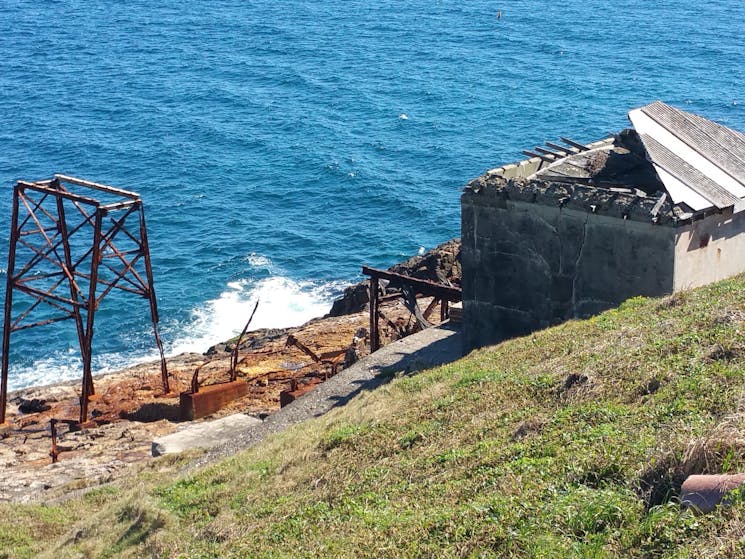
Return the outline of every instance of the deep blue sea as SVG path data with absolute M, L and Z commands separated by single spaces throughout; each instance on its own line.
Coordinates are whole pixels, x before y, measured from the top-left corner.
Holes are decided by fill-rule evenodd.
M 745 132 L 745 1 L 627 0 L 621 2 L 441 0 L 177 0 L 0 0 L 0 290 L 5 284 L 12 186 L 18 179 L 37 180 L 63 173 L 140 192 L 145 204 L 163 338 L 168 352 L 201 351 L 241 330 L 256 299 L 262 300 L 253 327 L 293 325 L 325 313 L 344 285 L 359 280 L 361 264 L 385 267 L 460 234 L 459 195 L 463 184 L 486 170 L 522 158 L 520 150 L 563 136 L 590 142 L 628 125 L 627 110 L 659 99 Z M 12 334 L 11 341 L 11 389 L 81 377 L 74 324 L 70 321 Z M 146 302 L 125 295 L 106 298 L 96 316 L 93 372 L 103 372 L 155 356 Z

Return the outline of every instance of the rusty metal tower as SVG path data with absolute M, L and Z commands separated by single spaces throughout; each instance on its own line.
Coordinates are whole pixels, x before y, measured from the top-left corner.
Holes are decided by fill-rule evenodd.
M 95 312 L 101 302 L 112 290 L 117 289 L 145 298 L 149 301 L 155 339 L 160 355 L 163 388 L 166 393 L 170 392 L 166 363 L 158 330 L 158 316 L 143 206 L 139 194 L 63 175 L 56 175 L 50 180 L 34 182 L 19 181 L 14 187 L 2 343 L 2 374 L 0 388 L 0 425 L 5 422 L 7 396 L 10 337 L 12 332 L 70 319 L 75 321 L 83 365 L 83 375 L 80 402 L 80 423 L 86 422 L 88 415 L 88 405 L 94 390 L 91 366 L 91 354 Z

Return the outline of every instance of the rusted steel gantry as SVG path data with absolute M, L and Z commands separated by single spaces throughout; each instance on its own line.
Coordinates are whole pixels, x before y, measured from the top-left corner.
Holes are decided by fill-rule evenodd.
M 377 351 L 380 347 L 380 340 L 378 319 L 384 317 L 380 310 L 379 286 L 382 279 L 389 282 L 388 287 L 399 288 L 407 307 L 415 316 L 419 324 L 424 328 L 431 326 L 427 321 L 430 312 L 440 303 L 441 320 L 448 318 L 448 302 L 458 302 L 462 300 L 462 292 L 460 288 L 420 279 L 384 270 L 363 266 L 362 273 L 370 277 L 370 338 L 371 352 Z M 433 297 L 432 305 L 422 314 L 417 306 L 416 299 L 417 294 Z
M 5 422 L 7 397 L 10 336 L 12 332 L 70 319 L 75 321 L 83 365 L 83 374 L 80 404 L 80 423 L 87 421 L 89 401 L 94 392 L 91 364 L 91 354 L 95 312 L 102 300 L 114 289 L 141 296 L 149 301 L 156 343 L 160 354 L 163 389 L 166 393 L 170 392 L 166 363 L 158 330 L 158 316 L 143 206 L 139 194 L 63 175 L 55 175 L 53 179 L 35 182 L 20 181 L 14 186 L 2 344 L 2 373 L 0 389 L 0 424 Z

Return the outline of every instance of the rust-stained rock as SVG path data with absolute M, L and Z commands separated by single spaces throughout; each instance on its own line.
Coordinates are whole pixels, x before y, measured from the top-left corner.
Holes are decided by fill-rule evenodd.
M 460 239 L 456 238 L 443 243 L 421 255 L 414 256 L 403 262 L 390 267 L 388 271 L 409 276 L 419 279 L 460 286 L 462 274 L 461 265 L 461 244 Z M 327 316 L 332 317 L 355 313 L 363 311 L 369 302 L 368 281 L 363 281 L 346 289 L 341 297 L 334 302 L 330 311 Z
M 93 485 L 120 475 L 131 465 L 151 459 L 151 441 L 178 430 L 179 398 L 162 395 L 159 361 L 135 366 L 119 372 L 95 378 L 96 396 L 90 404 L 91 425 L 81 430 L 73 429 L 79 415 L 79 379 L 52 386 L 29 388 L 9 394 L 8 434 L 0 443 L 0 465 L 4 469 L 0 481 L 0 501 L 38 501 L 52 499 L 68 485 Z M 342 316 L 312 320 L 300 327 L 249 332 L 241 345 L 237 370 L 238 381 L 246 386 L 246 394 L 228 403 L 212 415 L 218 419 L 238 412 L 260 418 L 280 408 L 280 393 L 289 390 L 294 380 L 300 389 L 325 377 L 330 372 L 327 365 L 318 364 L 296 347 L 286 347 L 287 336 L 292 334 L 319 356 L 353 348 L 356 359 L 369 354 L 369 340 L 364 340 L 370 319 L 366 311 Z M 168 366 L 172 389 L 183 392 L 189 387 L 195 369 L 199 366 L 200 393 L 211 385 L 228 381 L 233 340 L 213 347 L 209 355 L 191 353 L 168 358 Z M 400 301 L 387 301 L 381 309 L 392 322 L 407 320 L 410 315 Z M 50 418 L 57 419 L 59 455 L 57 464 L 51 464 Z M 384 345 L 399 338 L 400 332 L 381 320 L 381 340 Z M 20 403 L 35 400 L 44 401 L 35 413 L 22 414 L 17 410 Z M 419 306 L 426 309 L 429 299 L 422 299 Z

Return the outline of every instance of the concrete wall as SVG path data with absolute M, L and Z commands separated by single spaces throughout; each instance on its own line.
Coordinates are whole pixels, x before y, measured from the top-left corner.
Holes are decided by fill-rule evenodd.
M 727 278 L 745 271 L 745 211 L 732 215 L 715 214 L 695 222 L 679 227 L 676 239 L 675 254 L 676 258 L 674 280 L 674 289 L 678 291 L 696 287 Z
M 672 292 L 674 281 L 675 229 L 669 225 L 655 225 L 650 222 L 602 215 L 579 209 L 512 200 L 498 191 L 486 189 L 476 192 L 467 189 L 462 197 L 462 240 L 464 345 L 467 350 L 531 332 L 576 317 L 586 317 L 612 307 L 635 295 L 657 296 Z

